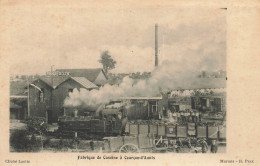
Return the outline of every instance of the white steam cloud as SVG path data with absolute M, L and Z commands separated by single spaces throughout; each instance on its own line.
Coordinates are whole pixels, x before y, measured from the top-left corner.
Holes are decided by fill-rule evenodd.
M 71 94 L 65 99 L 64 104 L 65 107 L 94 106 L 102 103 L 106 103 L 114 99 L 118 99 L 122 97 L 137 96 L 141 96 L 145 97 L 152 96 L 159 96 L 162 91 L 185 89 L 210 88 L 214 88 L 218 87 L 225 86 L 225 82 L 224 79 L 199 79 L 198 76 L 201 69 L 205 68 L 205 66 L 198 64 L 191 65 L 187 65 L 180 63 L 172 62 L 168 61 L 164 61 L 157 69 L 153 71 L 150 79 L 146 80 L 140 80 L 136 81 L 128 77 L 125 77 L 120 85 L 106 85 L 102 87 L 98 90 L 93 90 L 89 91 L 85 89 L 80 89 L 80 92 L 75 88 Z

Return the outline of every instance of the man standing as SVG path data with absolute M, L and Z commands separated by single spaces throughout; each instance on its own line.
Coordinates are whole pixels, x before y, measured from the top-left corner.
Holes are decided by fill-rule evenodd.
M 199 112 L 199 122 L 203 121 L 202 120 L 202 114 L 203 113 Z
M 195 116 L 195 122 L 198 122 L 199 120 L 199 113 L 200 112 L 196 111 Z
M 177 122 L 177 116 L 176 112 L 173 112 L 172 116 L 175 122 L 176 120 Z
M 211 153 L 217 153 L 218 147 L 216 140 L 212 140 L 211 149 Z
M 207 153 L 208 149 L 208 145 L 205 139 L 204 138 L 201 142 L 202 148 L 202 153 Z
M 177 113 L 177 121 L 180 122 L 181 120 L 181 115 L 179 111 Z
M 181 114 L 182 123 L 185 121 L 184 118 L 185 120 L 184 111 L 181 111 L 180 116 Z
M 192 109 L 191 114 L 193 124 L 195 121 L 195 113 Z

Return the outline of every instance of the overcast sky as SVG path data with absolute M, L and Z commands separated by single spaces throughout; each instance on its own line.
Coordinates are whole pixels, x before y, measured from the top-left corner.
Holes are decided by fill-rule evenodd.
M 157 22 L 159 26 L 159 66 L 164 60 L 175 61 L 187 65 L 200 64 L 204 70 L 217 70 L 226 68 L 226 11 L 212 8 L 146 8 L 124 9 L 90 9 L 84 8 L 80 9 L 62 8 L 50 8 L 29 8 L 12 11 L 10 17 L 7 22 L 11 23 L 6 33 L 10 41 L 8 49 L 10 68 L 11 74 L 43 74 L 50 70 L 50 66 L 54 64 L 54 69 L 61 68 L 96 68 L 103 67 L 98 62 L 102 51 L 108 50 L 113 58 L 117 61 L 116 69 L 112 72 L 136 72 L 151 71 L 154 67 L 154 26 Z

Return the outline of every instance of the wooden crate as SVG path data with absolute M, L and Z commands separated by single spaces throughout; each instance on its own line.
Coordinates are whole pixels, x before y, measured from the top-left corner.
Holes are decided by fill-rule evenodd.
M 208 126 L 208 138 L 215 139 L 219 138 L 218 137 L 218 127 L 216 126 Z
M 197 126 L 197 138 L 206 138 L 207 136 L 207 127 L 205 126 Z
M 187 137 L 187 126 L 177 126 L 177 137 Z
M 157 128 L 158 132 L 158 136 L 165 136 L 166 135 L 165 130 L 165 125 L 158 125 L 158 130 Z
M 150 130 L 149 131 L 150 135 L 155 135 L 156 137 L 157 133 L 157 125 L 149 125 Z
M 130 133 L 129 131 L 130 135 L 138 135 L 138 125 L 136 124 L 130 124 Z
M 219 126 L 219 138 L 222 139 L 226 139 L 226 127 L 224 126 Z
M 149 126 L 146 124 L 140 124 L 139 127 L 139 134 L 148 135 L 149 131 Z
M 170 126 L 166 126 L 166 136 L 169 137 L 176 137 L 176 131 L 177 133 L 176 128 L 176 126 L 174 125 L 168 125 Z

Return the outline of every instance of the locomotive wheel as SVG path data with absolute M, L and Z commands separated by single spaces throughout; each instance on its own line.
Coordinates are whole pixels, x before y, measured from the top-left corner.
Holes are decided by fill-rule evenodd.
M 136 145 L 132 144 L 127 144 L 123 145 L 119 150 L 119 153 L 139 153 L 140 151 L 138 147 Z

